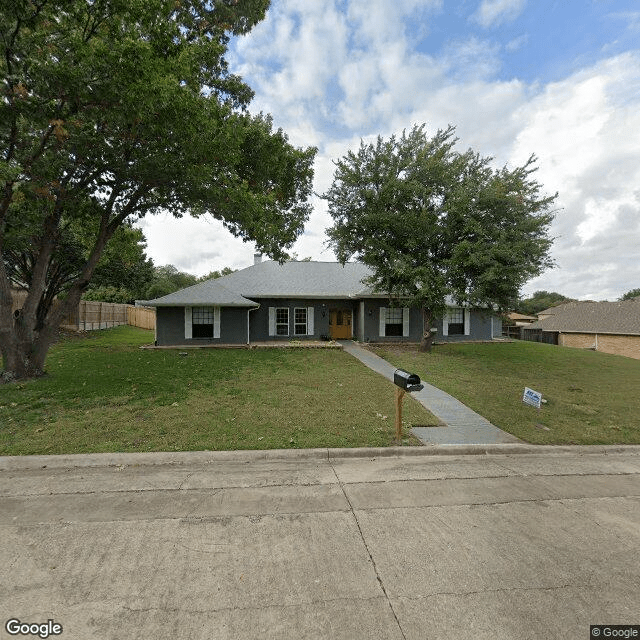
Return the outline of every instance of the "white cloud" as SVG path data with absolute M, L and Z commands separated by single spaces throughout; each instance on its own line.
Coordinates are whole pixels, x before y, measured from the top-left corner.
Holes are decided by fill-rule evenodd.
M 483 0 L 476 13 L 471 18 L 482 26 L 486 28 L 497 26 L 503 23 L 512 21 L 520 15 L 524 11 L 526 4 L 526 0 Z
M 441 0 L 426 3 L 421 0 L 365 0 L 310 2 L 303 0 L 275 0 L 265 21 L 237 44 L 232 69 L 244 76 L 257 93 L 253 109 L 269 111 L 295 144 L 319 146 L 315 169 L 315 190 L 320 194 L 329 188 L 335 168 L 331 161 L 379 134 L 385 137 L 425 121 L 430 132 L 454 123 L 463 149 L 471 147 L 484 156 L 494 156 L 496 165 L 519 165 L 533 153 L 539 157 L 537 178 L 548 193 L 559 192 L 559 210 L 551 232 L 556 239 L 553 251 L 558 267 L 528 284 L 526 293 L 542 288 L 560 291 L 572 297 L 615 298 L 640 284 L 640 137 L 640 53 L 634 52 L 612 57 L 548 85 L 528 84 L 520 79 L 506 81 L 495 78 L 501 62 L 499 46 L 468 35 L 446 43 L 438 56 L 415 49 L 407 25 L 418 16 L 428 26 L 431 13 L 442 8 Z M 218 223 L 187 220 L 162 222 L 155 231 L 152 221 L 144 222 L 150 246 L 163 246 L 157 253 L 184 270 L 192 263 L 199 274 L 226 266 L 241 267 L 252 263 L 253 247 L 231 237 Z M 325 202 L 314 198 L 314 209 L 304 234 L 292 249 L 301 257 L 334 259 L 325 246 L 324 230 L 331 222 Z M 487 27 L 514 19 L 525 7 L 525 1 L 484 0 L 474 17 Z M 521 37 L 503 45 L 512 50 L 526 42 Z

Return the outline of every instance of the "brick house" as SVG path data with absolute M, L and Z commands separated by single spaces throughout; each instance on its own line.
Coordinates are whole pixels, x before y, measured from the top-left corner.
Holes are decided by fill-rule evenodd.
M 590 349 L 640 359 L 640 297 L 629 300 L 616 302 L 571 302 L 547 309 L 538 314 L 538 322 L 524 328 L 525 339 L 547 342 L 563 346 Z

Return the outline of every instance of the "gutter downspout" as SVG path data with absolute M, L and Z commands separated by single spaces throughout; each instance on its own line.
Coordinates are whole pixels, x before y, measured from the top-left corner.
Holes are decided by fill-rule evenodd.
M 259 306 L 254 308 L 249 308 L 247 314 L 247 345 L 250 345 L 250 312 L 258 310 L 260 308 Z

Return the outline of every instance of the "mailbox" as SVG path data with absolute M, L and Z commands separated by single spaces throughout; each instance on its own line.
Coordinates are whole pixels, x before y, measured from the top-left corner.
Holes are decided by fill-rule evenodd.
M 401 388 L 402 390 L 410 392 L 415 391 L 420 391 L 423 387 L 420 378 L 417 374 L 412 374 L 398 368 L 394 373 L 394 384 Z

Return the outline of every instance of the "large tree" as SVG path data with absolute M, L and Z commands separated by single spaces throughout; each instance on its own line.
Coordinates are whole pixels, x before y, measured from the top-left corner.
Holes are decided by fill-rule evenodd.
M 375 143 L 361 143 L 358 152 L 349 151 L 337 164 L 332 185 L 325 195 L 334 224 L 328 232 L 329 242 L 342 263 L 354 257 L 371 267 L 373 274 L 370 283 L 376 289 L 389 295 L 391 300 L 423 310 L 424 330 L 421 348 L 428 351 L 432 342 L 431 328 L 433 318 L 443 313 L 449 296 L 458 303 L 480 308 L 508 309 L 513 305 L 523 284 L 551 264 L 549 250 L 552 242 L 546 233 L 553 217 L 551 209 L 555 196 L 542 196 L 540 186 L 531 176 L 535 170 L 533 157 L 522 167 L 493 169 L 490 158 L 484 158 L 470 150 L 462 153 L 455 150 L 454 128 L 450 127 L 429 138 L 423 125 L 386 140 L 379 137 Z
M 576 301 L 574 299 L 567 297 L 562 294 L 555 292 L 551 292 L 543 290 L 535 291 L 530 298 L 518 300 L 514 308 L 519 312 L 526 315 L 536 315 L 541 311 L 557 305 Z
M 163 209 L 177 215 L 208 213 L 223 221 L 230 233 L 255 242 L 258 250 L 282 261 L 309 216 L 314 149 L 294 148 L 281 130 L 274 131 L 270 117 L 246 112 L 252 90 L 229 70 L 225 57 L 229 37 L 246 33 L 264 16 L 270 0 L 0 0 L 0 68 L 2 75 L 0 110 L 0 344 L 5 380 L 41 375 L 47 351 L 63 316 L 76 305 L 88 287 L 103 250 L 120 225 Z M 78 276 L 70 283 L 64 304 L 51 308 L 42 327 L 37 324 L 37 310 L 46 289 L 49 259 L 64 246 L 66 225 L 90 219 L 96 229 L 91 248 Z M 21 309 L 12 314 L 11 289 L 2 254 L 9 231 L 25 221 L 37 231 L 32 244 L 35 257 L 27 297 Z

